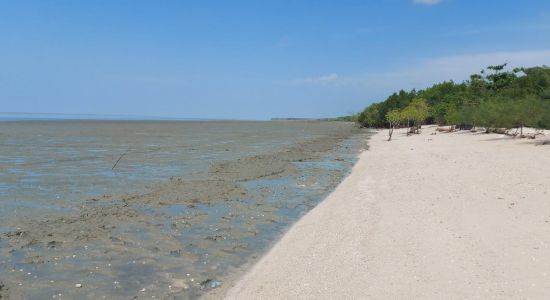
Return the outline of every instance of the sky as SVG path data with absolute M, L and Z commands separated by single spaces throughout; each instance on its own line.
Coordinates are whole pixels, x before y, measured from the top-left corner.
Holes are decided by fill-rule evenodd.
M 275 117 L 331 117 L 357 113 L 370 103 L 382 101 L 393 92 L 402 89 L 421 89 L 443 80 L 461 81 L 488 65 L 507 62 L 512 66 L 550 65 L 550 0 L 323 0 L 187 1 L 91 0 L 87 1 L 59 0 L 21 1 L 0 1 L 0 112 L 11 112 L 130 115 L 175 118 L 264 119 Z

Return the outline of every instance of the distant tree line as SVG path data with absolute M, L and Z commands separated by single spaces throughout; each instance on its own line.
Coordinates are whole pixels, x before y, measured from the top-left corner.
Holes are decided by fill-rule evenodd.
M 506 64 L 487 67 L 478 74 L 471 75 L 469 80 L 459 83 L 448 81 L 435 84 L 431 87 L 424 90 L 400 91 L 389 96 L 385 101 L 372 104 L 356 115 L 352 119 L 367 127 L 391 127 L 401 125 L 417 129 L 422 123 L 468 127 L 478 126 L 485 127 L 488 131 L 492 128 L 522 128 L 526 126 L 540 128 L 550 128 L 550 67 L 545 66 L 541 67 L 506 69 Z

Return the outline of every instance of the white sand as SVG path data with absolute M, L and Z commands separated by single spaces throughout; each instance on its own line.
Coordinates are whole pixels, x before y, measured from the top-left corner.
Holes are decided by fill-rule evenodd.
M 363 152 L 351 175 L 323 202 L 295 224 L 269 252 L 227 292 L 227 299 L 449 299 L 479 298 L 484 299 L 550 299 L 550 145 L 534 146 L 536 141 L 491 134 L 458 133 L 430 135 L 435 128 L 426 128 L 422 135 L 407 137 L 397 130 L 393 142 L 386 142 L 387 131 L 380 132 L 370 140 L 371 150 Z

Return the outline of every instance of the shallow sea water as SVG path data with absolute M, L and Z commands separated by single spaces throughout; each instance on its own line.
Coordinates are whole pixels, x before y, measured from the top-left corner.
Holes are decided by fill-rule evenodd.
M 61 298 L 100 299 L 158 298 L 193 299 L 224 284 L 228 274 L 262 253 L 295 221 L 319 202 L 346 176 L 355 161 L 360 150 L 365 148 L 369 132 L 350 128 L 352 124 L 332 122 L 241 122 L 89 121 L 74 121 L 34 121 L 0 122 L 0 284 L 4 285 L 2 293 L 13 298 L 23 297 L 29 299 Z M 304 160 L 291 162 L 295 170 L 287 174 L 242 180 L 236 183 L 247 193 L 220 201 L 188 201 L 184 199 L 153 205 L 143 202 L 131 202 L 132 196 L 143 194 L 172 179 L 184 180 L 207 179 L 210 166 L 251 156 L 274 155 L 301 144 L 328 136 L 340 136 L 335 145 Z M 104 238 L 96 238 L 88 232 L 78 233 L 90 238 L 42 239 L 17 245 L 17 233 L 23 237 L 25 228 L 32 228 L 56 220 L 71 229 L 63 217 L 81 214 L 84 207 L 96 209 L 118 205 L 122 198 L 137 217 L 125 217 L 114 223 L 98 223 Z M 95 231 L 94 226 L 85 226 L 81 231 Z

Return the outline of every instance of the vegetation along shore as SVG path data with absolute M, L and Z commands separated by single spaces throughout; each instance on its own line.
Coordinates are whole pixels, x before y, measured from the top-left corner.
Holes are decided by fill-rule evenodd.
M 357 115 L 350 116 L 349 120 L 356 121 L 367 127 L 398 127 L 404 125 L 418 126 L 422 123 L 456 126 L 463 128 L 470 128 L 478 126 L 485 127 L 487 131 L 504 131 L 499 128 L 519 128 L 519 135 L 523 136 L 522 128 L 526 126 L 550 129 L 550 68 L 546 66 L 508 69 L 506 64 L 487 67 L 478 74 L 471 75 L 469 80 L 458 83 L 451 81 L 443 81 L 423 90 L 400 91 L 391 95 L 384 101 L 370 105 Z

